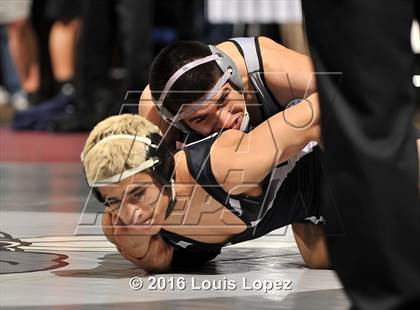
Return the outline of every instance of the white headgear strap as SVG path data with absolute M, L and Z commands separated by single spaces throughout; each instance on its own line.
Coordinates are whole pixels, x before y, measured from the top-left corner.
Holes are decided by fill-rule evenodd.
M 249 129 L 250 117 L 246 107 L 246 105 L 245 104 L 245 109 L 243 119 L 241 125 L 239 129 L 241 131 L 247 131 Z
M 231 69 L 228 69 L 219 80 L 212 89 L 207 92 L 204 98 L 198 100 L 192 104 L 185 104 L 182 106 L 188 106 L 188 110 L 187 108 L 184 112 L 177 113 L 174 118 L 172 122 L 178 122 L 184 119 L 200 109 L 207 103 L 216 95 L 229 79 L 231 74 Z
M 208 56 L 191 62 L 185 65 L 176 71 L 170 78 L 167 82 L 161 94 L 159 99 L 156 103 L 159 109 L 161 108 L 163 103 L 166 98 L 166 97 L 174 83 L 185 73 L 198 66 L 215 60 L 220 57 L 220 56 L 216 54 L 213 54 Z
M 154 166 L 161 161 L 157 158 L 150 158 L 137 167 L 127 170 L 126 170 L 121 173 L 105 179 L 100 180 L 94 179 L 96 180 L 87 180 L 90 187 L 108 186 L 113 183 L 117 183 L 125 179 Z M 92 149 L 102 144 L 111 140 L 122 139 L 128 139 L 134 142 L 140 142 L 146 144 L 146 152 L 148 151 L 148 147 L 157 148 L 158 146 L 152 143 L 152 142 L 149 138 L 123 134 L 118 134 L 109 136 L 99 141 Z M 175 200 L 175 184 L 172 178 L 170 182 L 171 184 L 172 200 Z M 82 152 L 81 157 L 82 164 L 86 156 Z
M 187 117 L 200 109 L 218 93 L 223 86 L 229 79 L 233 73 L 232 69 L 227 69 L 224 73 L 220 79 L 211 90 L 207 92 L 204 98 L 199 100 L 192 104 L 187 104 L 185 105 L 190 106 L 185 112 L 178 113 L 172 118 L 165 114 L 164 120 L 168 122 L 168 123 L 177 127 L 177 123 L 181 121 Z M 167 96 L 170 90 L 173 85 L 183 74 L 196 67 L 203 64 L 213 61 L 217 59 L 222 56 L 216 54 L 212 54 L 212 55 L 193 61 L 185 65 L 176 71 L 170 78 L 166 84 L 157 102 L 155 102 L 158 109 L 163 112 L 166 110 L 163 106 L 163 103 Z M 250 118 L 246 109 L 240 129 L 242 132 L 248 129 Z

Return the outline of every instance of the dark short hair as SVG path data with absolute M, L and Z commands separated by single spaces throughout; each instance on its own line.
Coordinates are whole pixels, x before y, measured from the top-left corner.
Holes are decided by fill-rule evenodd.
M 154 60 L 150 68 L 149 85 L 153 98 L 157 101 L 167 82 L 174 73 L 183 66 L 195 60 L 211 55 L 211 52 L 208 46 L 202 43 L 194 41 L 179 41 L 163 49 Z M 175 115 L 183 103 L 191 103 L 201 98 L 207 91 L 211 89 L 220 77 L 222 73 L 216 62 L 212 61 L 198 66 L 183 74 L 174 84 L 171 88 L 171 92 L 167 95 L 163 105 Z

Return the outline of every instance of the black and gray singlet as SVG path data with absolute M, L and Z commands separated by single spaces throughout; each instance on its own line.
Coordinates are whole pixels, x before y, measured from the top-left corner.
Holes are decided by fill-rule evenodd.
M 228 195 L 217 182 L 212 172 L 209 155 L 211 147 L 220 133 L 216 133 L 206 138 L 196 134 L 192 134 L 184 141 L 189 143 L 185 149 L 189 171 L 194 178 L 206 191 L 211 196 L 241 219 L 248 226 L 245 231 L 233 237 L 229 242 L 222 244 L 210 244 L 197 241 L 162 229 L 161 234 L 165 241 L 174 247 L 174 251 L 172 263 L 173 266 L 181 265 L 192 266 L 211 260 L 219 254 L 223 246 L 237 243 L 257 238 L 277 229 L 292 223 L 310 221 L 317 223 L 323 218 L 319 216 L 320 198 L 319 193 L 321 170 L 318 156 L 319 148 L 311 143 L 297 156 L 285 163 L 276 167 L 267 179 L 263 194 L 259 197 L 251 197 L 243 195 Z M 263 117 L 266 119 L 284 110 L 283 106 L 279 104 L 265 82 L 263 63 L 259 44 L 258 37 L 239 37 L 227 40 L 234 43 L 244 59 L 250 80 L 254 88 L 256 97 L 261 105 Z
M 200 242 L 162 229 L 160 233 L 164 240 L 174 248 L 172 266 L 184 265 L 189 266 L 200 264 L 216 257 L 224 246 L 257 238 L 289 224 L 309 221 L 316 223 L 323 220 L 319 215 L 320 200 L 319 192 L 321 169 L 318 156 L 319 149 L 316 143 L 310 143 L 296 156 L 276 167 L 266 179 L 266 183 L 263 187 L 263 194 L 258 197 L 252 197 L 245 195 L 230 195 L 223 190 L 216 180 L 212 172 L 209 154 L 211 147 L 220 133 L 216 133 L 208 137 L 190 144 L 184 148 L 186 155 L 189 172 L 203 189 L 212 197 L 243 221 L 247 226 L 246 230 L 232 237 L 228 242 L 221 244 L 212 244 Z

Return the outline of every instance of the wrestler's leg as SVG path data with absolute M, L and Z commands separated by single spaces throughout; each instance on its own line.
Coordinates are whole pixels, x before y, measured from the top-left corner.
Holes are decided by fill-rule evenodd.
M 311 223 L 296 223 L 292 224 L 293 231 L 295 240 L 301 255 L 305 263 L 309 268 L 314 269 L 323 269 L 330 268 L 329 256 L 327 251 L 325 235 L 323 227 L 321 224 L 316 225 Z
M 296 223 L 292 225 L 295 240 L 301 255 L 305 263 L 310 268 L 315 269 L 330 268 L 330 263 L 327 250 L 324 230 L 322 225 L 317 225 L 310 223 Z M 419 172 L 418 187 L 420 192 L 420 132 L 417 140 L 418 160 L 419 164 L 418 166 Z

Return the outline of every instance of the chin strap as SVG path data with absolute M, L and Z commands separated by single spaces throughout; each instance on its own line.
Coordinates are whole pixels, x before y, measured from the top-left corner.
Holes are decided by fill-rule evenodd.
M 171 200 L 168 205 L 166 212 L 165 219 L 166 219 L 170 216 L 176 205 L 177 200 L 175 199 L 173 200 Z
M 246 108 L 246 105 L 245 107 L 245 111 L 243 117 L 243 119 L 241 125 L 239 129 L 241 131 L 247 131 L 249 129 L 250 117 L 248 112 Z
M 172 201 L 176 200 L 176 195 L 175 180 L 173 178 L 170 180 L 171 192 L 171 199 Z
M 176 194 L 175 181 L 173 178 L 170 180 L 171 192 L 171 199 L 168 205 L 166 213 L 165 219 L 169 217 L 175 207 L 177 201 L 176 198 Z

